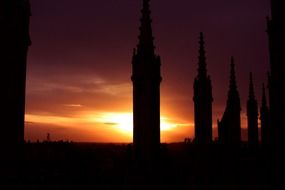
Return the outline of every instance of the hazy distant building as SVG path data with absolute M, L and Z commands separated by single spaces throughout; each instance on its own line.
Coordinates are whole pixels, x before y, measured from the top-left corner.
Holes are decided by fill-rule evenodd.
M 269 109 L 267 105 L 266 96 L 266 94 L 264 85 L 263 83 L 262 96 L 262 102 L 260 110 L 260 114 L 261 130 L 261 141 L 263 146 L 267 146 L 270 145 L 270 118 Z
M 238 146 L 240 144 L 241 140 L 241 122 L 240 113 L 241 109 L 239 93 L 238 93 L 236 81 L 235 72 L 234 58 L 232 56 L 231 61 L 230 82 L 228 94 L 228 97 L 225 111 L 221 120 L 222 121 L 218 121 L 218 131 L 219 141 L 221 144 L 228 145 Z
M 25 103 L 25 90 L 26 74 L 27 56 L 28 48 L 31 44 L 29 33 L 30 5 L 28 0 L 1 0 L 0 5 L 0 41 L 1 47 L 0 52 L 1 74 L 1 89 L 0 93 L 1 101 L 1 110 L 0 118 L 1 116 L 0 139 L 1 147 L 13 151 L 12 149 L 17 148 L 24 140 L 24 125 Z
M 204 43 L 204 38 L 203 33 L 200 33 L 200 40 L 199 42 L 200 46 L 199 53 L 198 70 L 198 74 L 194 81 L 194 95 L 193 99 L 194 103 L 195 125 L 195 143 L 202 145 L 210 144 L 212 141 L 212 104 L 213 100 L 212 93 L 212 88 L 210 76 L 207 73 L 207 69 L 205 52 Z
M 272 14 L 270 19 L 268 19 L 268 26 L 267 30 L 269 38 L 270 65 L 269 90 L 270 109 L 271 133 L 271 140 L 270 140 L 273 145 L 281 145 L 285 146 L 285 132 L 284 119 L 285 97 L 285 92 L 283 88 L 285 84 L 285 73 L 284 75 L 285 67 L 285 50 L 284 46 L 285 42 L 285 7 L 284 0 L 271 0 L 271 12 Z
M 132 69 L 133 93 L 133 122 L 134 126 L 133 135 L 133 141 L 135 154 L 139 159 L 148 160 L 157 156 L 160 148 L 160 84 L 162 80 L 160 69 L 161 64 L 159 56 L 155 54 L 154 37 L 153 39 L 152 31 L 149 4 L 149 0 L 144 0 L 143 5 L 141 22 L 139 40 L 137 47 L 133 52 Z
M 255 98 L 253 81 L 252 74 L 253 73 L 250 73 L 249 92 L 249 94 L 247 104 L 247 112 L 248 130 L 248 143 L 250 147 L 257 147 L 259 142 L 258 135 L 258 104 L 256 98 Z

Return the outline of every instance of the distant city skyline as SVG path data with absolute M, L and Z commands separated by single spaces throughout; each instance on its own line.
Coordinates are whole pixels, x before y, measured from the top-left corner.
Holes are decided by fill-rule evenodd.
M 137 39 L 141 5 L 141 1 L 128 0 L 122 1 L 107 0 L 102 2 L 88 0 L 79 5 L 74 0 L 48 1 L 40 1 L 31 0 L 32 9 L 31 26 L 31 36 L 33 44 L 30 49 L 28 59 L 25 140 L 43 140 L 49 132 L 53 140 L 62 139 L 77 141 L 112 142 L 132 142 L 131 134 L 132 90 L 130 77 L 132 50 L 137 43 Z M 256 98 L 261 106 L 262 83 L 267 84 L 267 73 L 269 69 L 268 46 L 266 30 L 266 18 L 270 13 L 269 0 L 262 0 L 230 2 L 223 0 L 213 2 L 209 0 L 194 2 L 183 0 L 176 3 L 159 0 L 151 2 L 153 32 L 155 37 L 156 52 L 161 55 L 163 64 L 162 69 L 163 82 L 161 88 L 162 142 L 182 141 L 187 137 L 193 138 L 194 128 L 193 82 L 197 72 L 199 32 L 204 32 L 205 36 L 207 63 L 208 71 L 211 76 L 213 91 L 213 126 L 216 127 L 218 118 L 221 118 L 226 104 L 229 73 L 229 58 L 233 55 L 236 61 L 236 75 L 238 88 L 240 93 L 242 109 L 241 113 L 242 127 L 247 128 L 246 107 L 248 92 L 248 73 L 253 71 Z

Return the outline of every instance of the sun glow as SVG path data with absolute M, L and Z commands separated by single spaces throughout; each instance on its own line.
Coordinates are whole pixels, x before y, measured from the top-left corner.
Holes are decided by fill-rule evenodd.
M 82 112 L 73 115 L 65 116 L 57 116 L 45 114 L 26 114 L 25 120 L 26 118 L 27 129 L 31 129 L 36 127 L 36 129 L 43 129 L 39 134 L 42 136 L 48 132 L 52 131 L 53 136 L 63 136 L 72 140 L 84 141 L 88 141 L 113 142 L 131 142 L 133 133 L 133 114 L 130 112 Z M 185 134 L 190 134 L 189 129 L 193 125 L 186 121 L 178 120 L 174 117 L 167 117 L 164 115 L 160 117 L 161 140 L 166 142 L 173 141 L 173 140 L 178 141 L 184 138 Z M 38 140 L 38 137 L 33 138 Z
M 90 120 L 91 120 L 94 122 L 112 126 L 116 127 L 116 129 L 123 133 L 128 133 L 126 134 L 132 135 L 133 129 L 133 117 L 132 113 L 102 113 L 99 115 L 89 116 Z M 160 118 L 161 122 L 161 131 L 167 131 L 172 130 L 178 126 L 180 124 L 176 124 L 166 117 L 162 117 Z
M 105 115 L 105 124 L 108 124 L 116 126 L 119 131 L 125 133 L 132 134 L 133 128 L 133 119 L 132 114 L 126 113 L 109 113 Z

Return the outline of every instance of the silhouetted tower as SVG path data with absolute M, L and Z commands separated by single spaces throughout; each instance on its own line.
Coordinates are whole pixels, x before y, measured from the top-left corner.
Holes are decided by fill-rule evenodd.
M 203 33 L 200 33 L 200 38 L 199 45 L 200 43 L 199 55 L 198 70 L 198 74 L 194 82 L 194 95 L 193 99 L 194 103 L 195 123 L 195 143 L 203 145 L 210 144 L 212 141 L 212 100 L 213 102 L 212 93 L 212 89 L 211 80 L 207 72 L 206 58 L 205 54 L 204 41 Z
M 250 147 L 257 147 L 259 142 L 258 137 L 258 104 L 256 98 L 255 100 L 254 87 L 253 82 L 252 73 L 250 73 L 249 93 L 249 95 L 247 103 L 247 112 L 248 130 L 248 143 Z
M 24 141 L 24 125 L 25 103 L 25 92 L 26 72 L 27 56 L 28 48 L 31 44 L 29 33 L 30 5 L 28 0 L 3 0 L 0 4 L 0 24 L 1 28 L 0 33 L 0 41 L 1 47 L 0 52 L 1 72 L 0 76 L 1 84 L 1 109 L 2 111 L 0 115 L 1 119 L 0 138 L 0 143 L 7 151 L 15 151 Z
M 241 110 L 239 93 L 238 92 L 236 83 L 235 70 L 234 59 L 232 56 L 231 61 L 230 82 L 228 94 L 228 96 L 226 108 L 222 118 L 221 121 L 218 121 L 218 131 L 220 144 L 221 143 L 225 145 L 230 145 L 237 146 L 240 144 L 241 140 L 241 123 L 240 112 Z
M 264 85 L 263 83 L 262 94 L 262 102 L 260 110 L 260 114 L 261 128 L 261 137 L 262 145 L 264 146 L 268 146 L 270 143 L 270 116 L 268 106 L 267 107 L 266 94 Z
M 285 96 L 285 92 L 283 88 L 285 84 L 285 74 L 284 76 L 285 68 L 285 51 L 284 47 L 285 41 L 285 5 L 283 0 L 271 0 L 271 11 L 272 13 L 271 18 L 268 18 L 268 26 L 267 30 L 269 38 L 270 65 L 269 90 L 270 111 L 271 133 L 271 144 L 279 146 L 280 145 L 285 146 L 285 129 L 284 122 Z
M 133 135 L 133 141 L 135 154 L 138 159 L 147 160 L 152 160 L 158 155 L 160 148 L 160 84 L 162 80 L 160 72 L 160 67 L 161 65 L 159 56 L 155 54 L 154 40 L 152 32 L 149 4 L 149 0 L 144 0 L 143 3 L 139 42 L 133 54 L 132 67 L 133 95 L 133 122 L 134 126 Z

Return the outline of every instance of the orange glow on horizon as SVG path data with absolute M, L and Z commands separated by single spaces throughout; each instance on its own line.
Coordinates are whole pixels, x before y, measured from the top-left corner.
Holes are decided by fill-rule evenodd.
M 59 126 L 69 131 L 69 133 L 76 129 L 85 130 L 84 134 L 85 133 L 90 136 L 90 141 L 92 141 L 92 137 L 92 133 L 96 134 L 100 130 L 101 135 L 106 137 L 100 140 L 99 141 L 108 142 L 132 142 L 133 128 L 133 116 L 131 112 L 88 112 L 83 112 L 78 115 L 66 117 L 66 116 L 39 115 L 33 114 L 26 114 L 26 123 L 31 123 L 39 125 L 54 126 Z M 184 122 L 179 122 L 174 118 L 163 116 L 161 116 L 161 141 L 166 142 L 177 141 L 177 138 L 173 137 L 178 132 L 180 135 L 185 134 L 185 137 L 189 136 L 185 130 L 185 129 L 193 127 L 193 124 Z M 83 141 L 76 136 L 69 140 L 79 141 Z M 98 139 L 94 138 L 93 140 L 95 143 Z M 181 136 L 181 142 L 183 139 Z
M 124 133 L 129 133 L 127 134 L 131 135 L 133 131 L 133 114 L 131 113 L 101 113 L 101 116 L 95 115 L 94 116 L 90 115 L 87 117 L 91 120 L 90 121 L 97 123 L 102 123 L 112 125 L 114 125 L 118 127 L 118 130 Z M 161 131 L 169 131 L 174 130 L 179 126 L 186 125 L 184 124 L 177 124 L 172 122 L 169 118 L 161 116 Z

